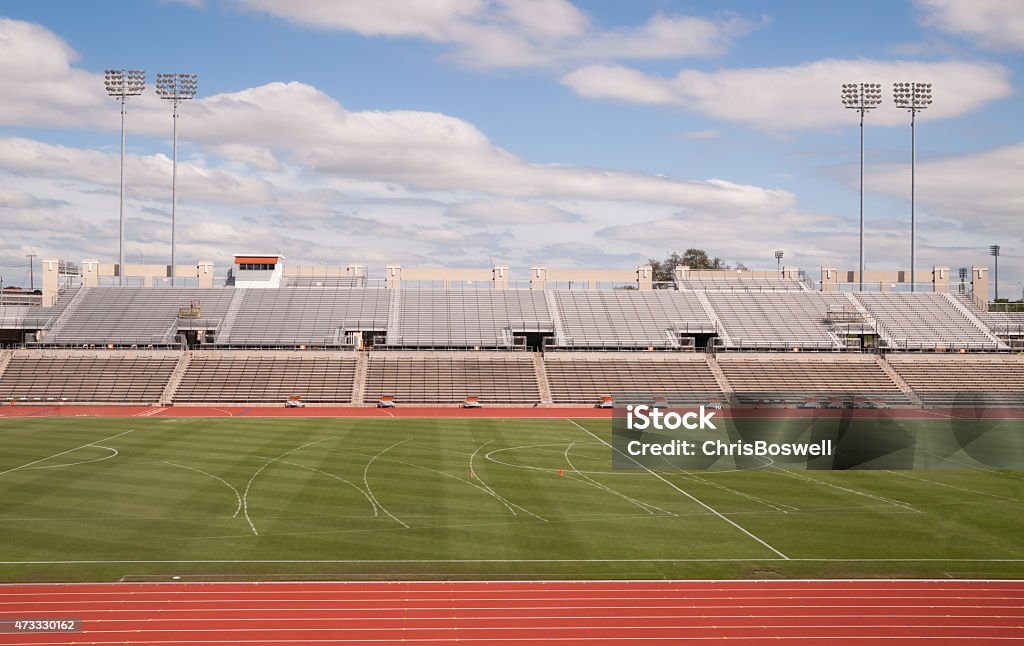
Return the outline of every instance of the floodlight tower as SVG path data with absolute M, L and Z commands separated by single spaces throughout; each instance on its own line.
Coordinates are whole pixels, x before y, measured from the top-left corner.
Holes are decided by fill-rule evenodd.
M 124 250 L 125 228 L 124 217 L 125 195 L 125 126 L 126 102 L 129 97 L 141 95 L 145 87 L 145 71 L 137 69 L 107 69 L 105 73 L 105 88 L 108 95 L 120 101 L 121 105 L 121 150 L 120 173 L 119 241 L 119 253 L 118 284 L 123 286 L 124 264 Z
M 994 257 L 994 263 L 995 267 L 994 272 L 994 301 L 998 301 L 998 259 L 1002 248 L 998 245 L 990 245 L 989 249 L 990 255 Z
M 176 264 L 176 176 L 177 154 L 177 124 L 179 103 L 194 98 L 197 90 L 197 75 L 189 73 L 158 73 L 156 77 L 157 94 L 162 98 L 172 101 L 172 197 L 171 222 L 171 286 L 174 286 L 174 277 Z
M 893 85 L 894 104 L 899 108 L 908 110 L 911 114 L 911 141 L 912 145 L 911 168 L 911 260 L 910 275 L 911 291 L 916 291 L 916 276 L 915 272 L 916 262 L 916 249 L 915 244 L 916 230 L 915 197 L 916 149 L 916 113 L 925 110 L 932 102 L 931 93 L 932 83 L 906 82 L 898 82 Z
M 784 255 L 784 250 L 775 250 L 774 256 L 777 261 L 777 270 L 780 277 L 782 276 L 781 267 L 781 261 Z
M 865 269 L 864 256 L 864 118 L 866 113 L 881 104 L 881 85 L 873 83 L 847 83 L 842 85 L 841 99 L 846 108 L 858 111 L 860 128 L 860 223 L 859 246 L 859 277 L 860 291 L 864 290 L 864 273 Z

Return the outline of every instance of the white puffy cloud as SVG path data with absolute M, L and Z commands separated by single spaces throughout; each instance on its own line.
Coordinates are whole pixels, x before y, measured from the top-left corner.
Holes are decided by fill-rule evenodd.
M 984 47 L 995 50 L 1024 51 L 1024 3 L 1014 0 L 914 0 L 921 14 L 921 23 L 948 33 L 965 37 Z
M 503 225 L 524 225 L 582 221 L 582 217 L 553 205 L 544 203 L 509 200 L 474 200 L 455 204 L 447 209 L 446 215 L 464 224 L 486 226 L 498 224 Z
M 839 105 L 840 85 L 845 82 L 873 82 L 883 84 L 883 105 L 871 114 L 872 124 L 893 125 L 906 123 L 906 115 L 891 105 L 891 86 L 892 82 L 910 80 L 933 83 L 934 104 L 921 118 L 934 119 L 960 116 L 1012 93 L 1008 69 L 996 64 L 952 61 L 937 62 L 851 60 L 823 60 L 795 66 L 762 68 L 732 69 L 709 72 L 687 69 L 670 78 L 654 76 L 627 67 L 598 65 L 581 68 L 564 76 L 561 82 L 583 97 L 641 103 L 675 105 L 715 117 L 770 129 L 789 130 L 822 128 L 849 123 L 850 117 Z
M 722 14 L 713 19 L 672 14 L 657 13 L 641 26 L 624 29 L 603 30 L 594 25 L 589 15 L 567 0 L 440 0 L 410 3 L 404 0 L 377 0 L 369 3 L 358 0 L 238 0 L 241 8 L 265 13 L 305 27 L 353 32 L 366 36 L 410 37 L 451 45 L 451 57 L 466 65 L 478 67 L 511 67 L 540 66 L 576 61 L 620 59 L 657 59 L 716 56 L 726 51 L 733 41 L 763 22 L 745 19 L 733 14 Z
M 968 225 L 990 225 L 1012 229 L 1019 238 L 1024 238 L 1024 193 L 1021 189 L 1021 179 L 1024 175 L 1024 141 L 979 152 L 928 159 L 917 159 L 915 178 L 917 201 L 926 205 L 932 213 L 961 220 Z M 909 199 L 910 170 L 906 163 L 869 164 L 866 170 L 866 183 L 871 190 Z
M 533 164 L 497 147 L 471 123 L 444 114 L 404 110 L 351 112 L 336 100 L 311 85 L 295 82 L 273 82 L 257 87 L 197 99 L 183 106 L 178 136 L 229 159 L 270 171 L 283 161 L 313 174 L 395 183 L 420 191 L 461 191 L 516 198 L 575 198 L 641 201 L 695 207 L 775 209 L 792 204 L 790 193 L 718 180 L 686 181 L 581 167 Z M 0 101 L 0 124 L 112 130 L 119 127 L 118 112 L 103 93 L 101 78 L 70 67 L 73 53 L 65 43 L 44 29 L 16 21 L 0 22 L 0 41 L 15 51 L 27 50 L 49 61 L 41 77 L 54 76 L 46 91 L 18 93 L 5 76 L 0 76 L 0 94 L 19 97 L 15 102 Z M 193 180 L 207 185 L 195 187 L 226 199 L 234 195 L 250 202 L 266 198 L 266 188 L 257 180 L 246 180 L 237 173 L 181 166 L 179 179 L 185 184 Z M 168 107 L 151 93 L 132 100 L 128 116 L 130 133 L 168 136 Z M 64 102 L 62 81 L 73 76 L 83 87 Z M 156 158 L 139 162 L 155 173 L 160 162 Z M 104 159 L 92 159 L 93 168 L 106 168 Z M 78 172 L 66 164 L 67 172 Z

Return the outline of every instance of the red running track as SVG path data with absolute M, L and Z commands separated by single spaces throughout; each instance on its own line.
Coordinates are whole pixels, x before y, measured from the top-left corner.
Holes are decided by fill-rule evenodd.
M 219 644 L 281 645 L 337 643 L 484 644 L 525 644 L 586 642 L 590 644 L 667 643 L 817 644 L 924 643 L 992 644 L 1024 639 L 1024 581 L 908 580 L 850 580 L 770 581 L 389 582 L 385 583 L 198 583 L 24 584 L 0 586 L 0 622 L 18 617 L 80 617 L 84 632 L 57 634 L 0 634 L 2 644 L 146 644 L 150 645 Z

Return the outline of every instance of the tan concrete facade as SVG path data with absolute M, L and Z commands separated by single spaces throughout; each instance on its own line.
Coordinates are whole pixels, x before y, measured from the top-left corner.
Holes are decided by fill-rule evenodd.
M 653 286 L 653 268 L 649 265 L 642 265 L 633 270 L 559 269 L 552 269 L 542 266 L 531 267 L 530 289 L 543 290 L 547 282 L 569 282 L 585 284 L 587 289 L 598 289 L 600 284 L 634 284 L 638 290 L 651 290 Z

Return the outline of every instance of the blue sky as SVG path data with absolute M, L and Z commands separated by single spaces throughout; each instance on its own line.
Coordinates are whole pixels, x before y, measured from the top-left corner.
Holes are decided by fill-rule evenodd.
M 210 259 L 223 267 L 233 252 L 281 250 L 293 263 L 366 264 L 379 276 L 387 262 L 414 266 L 506 264 L 524 278 L 530 265 L 628 267 L 693 245 L 752 267 L 774 266 L 773 249 L 815 276 L 820 265 L 855 269 L 857 225 L 857 116 L 839 104 L 841 82 L 885 83 L 885 105 L 867 117 L 867 265 L 875 269 L 905 269 L 909 261 L 909 116 L 892 108 L 890 84 L 896 80 L 932 82 L 936 103 L 920 117 L 918 136 L 918 271 L 987 263 L 987 245 L 1000 243 L 1002 293 L 1020 293 L 1024 272 L 1024 136 L 1020 123 L 1024 4 L 1010 0 L 923 0 L 849 3 L 518 0 L 356 1 L 332 0 L 198 0 L 186 2 L 6 2 L 0 10 L 0 80 L 5 99 L 0 110 L 0 265 L 19 264 L 25 253 L 114 261 L 117 253 L 118 110 L 101 89 L 106 67 L 143 67 L 151 79 L 161 70 L 199 73 L 199 98 L 181 110 L 179 170 L 179 260 Z M 166 262 L 169 257 L 170 109 L 151 94 L 130 102 L 128 121 L 128 261 Z M 23 282 L 25 270 L 5 266 L 6 283 Z

